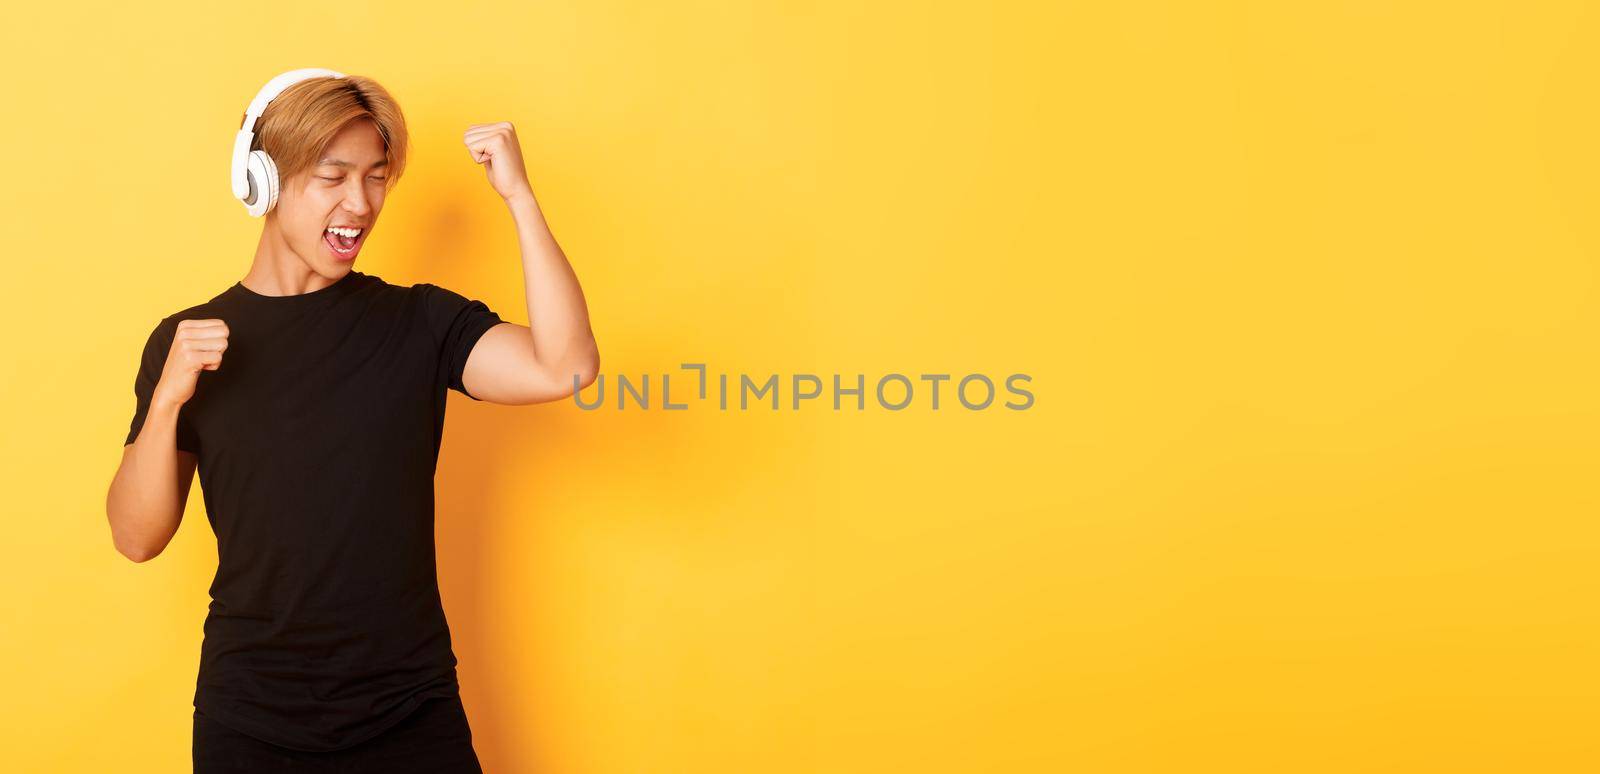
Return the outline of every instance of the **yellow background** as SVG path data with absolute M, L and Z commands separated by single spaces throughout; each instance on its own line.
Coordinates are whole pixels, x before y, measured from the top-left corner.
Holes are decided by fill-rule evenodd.
M 467 124 L 509 120 L 518 127 L 535 192 L 584 285 L 608 379 L 706 361 L 714 373 L 1031 373 L 1032 410 L 887 410 L 629 411 L 481 405 L 454 394 L 438 477 L 440 578 L 479 754 L 490 772 L 1574 772 L 1600 769 L 1597 592 L 1597 195 L 1596 12 L 1582 3 L 602 3 L 191 3 L 169 9 L 41 3 L 9 9 L 0 42 L 6 84 L 0 146 L 6 343 L 0 447 L 6 502 L 0 743 L 8 771 L 187 772 L 195 668 L 216 547 L 196 487 L 182 529 L 160 558 L 134 565 L 112 549 L 103 503 L 133 408 L 132 383 L 144 337 L 161 316 L 210 298 L 246 273 L 260 227 L 228 193 L 225 170 L 240 112 L 269 76 L 302 66 L 377 77 L 405 107 L 415 154 L 356 267 L 396 283 L 434 281 L 527 322 L 512 220 L 460 143 Z

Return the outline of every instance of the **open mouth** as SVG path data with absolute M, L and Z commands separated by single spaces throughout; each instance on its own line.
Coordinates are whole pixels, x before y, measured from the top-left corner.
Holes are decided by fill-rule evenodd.
M 351 260 L 356 256 L 368 232 L 366 228 L 344 228 L 330 227 L 323 232 L 323 240 L 334 257 L 341 260 Z

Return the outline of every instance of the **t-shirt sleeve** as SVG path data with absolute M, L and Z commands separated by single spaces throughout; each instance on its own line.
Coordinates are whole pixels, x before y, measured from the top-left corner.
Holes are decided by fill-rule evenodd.
M 162 319 L 151 332 L 144 347 L 134 385 L 136 403 L 125 444 L 131 444 L 136 440 L 143 425 L 152 400 L 154 390 L 161 377 L 176 331 L 177 320 L 170 317 Z M 180 409 L 177 425 L 176 447 L 180 450 L 198 454 L 200 446 L 198 437 Z
M 462 381 L 465 365 L 474 346 L 485 332 L 503 320 L 482 301 L 469 299 L 458 293 L 442 287 L 421 282 L 414 287 L 422 294 L 422 303 L 427 324 L 439 349 L 440 366 L 447 375 L 449 388 L 454 389 L 474 400 L 481 400 L 467 391 Z

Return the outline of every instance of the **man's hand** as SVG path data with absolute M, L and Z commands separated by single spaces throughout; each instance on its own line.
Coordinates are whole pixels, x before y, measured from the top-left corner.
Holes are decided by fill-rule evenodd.
M 153 401 L 175 405 L 183 405 L 193 396 L 200 370 L 218 370 L 228 342 L 228 327 L 222 319 L 182 320 L 178 323 L 163 371 L 155 390 Z
M 510 122 L 503 121 L 495 123 L 471 125 L 464 136 L 464 142 L 473 160 L 484 165 L 489 182 L 502 198 L 509 201 L 515 197 L 525 195 L 531 197 L 532 191 L 525 169 L 519 142 L 513 126 Z

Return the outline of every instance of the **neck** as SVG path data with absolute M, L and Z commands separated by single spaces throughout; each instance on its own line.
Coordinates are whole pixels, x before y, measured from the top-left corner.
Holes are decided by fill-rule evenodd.
M 249 289 L 264 295 L 278 296 L 297 295 L 330 286 L 348 272 L 338 267 L 320 267 L 321 271 L 332 271 L 332 276 L 321 274 L 317 266 L 294 251 L 283 236 L 274 212 L 268 213 L 250 270 L 241 281 Z

